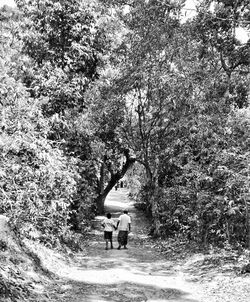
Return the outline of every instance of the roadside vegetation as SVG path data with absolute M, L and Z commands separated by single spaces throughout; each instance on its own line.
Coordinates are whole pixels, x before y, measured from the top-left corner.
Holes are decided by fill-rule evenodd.
M 184 21 L 184 1 L 154 0 L 96 0 L 92 1 L 68 0 L 50 0 L 34 1 L 16 0 L 16 8 L 3 6 L 0 11 L 0 214 L 8 217 L 12 230 L 20 240 L 30 240 L 56 250 L 81 249 L 92 219 L 98 214 L 103 214 L 105 199 L 114 186 L 126 175 L 131 197 L 136 201 L 136 205 L 153 221 L 149 232 L 162 247 L 172 240 L 189 243 L 205 250 L 216 248 L 227 248 L 243 253 L 250 248 L 250 101 L 249 95 L 250 69 L 250 40 L 241 41 L 238 31 L 250 31 L 250 12 L 248 0 L 233 1 L 223 0 L 198 2 L 196 15 L 190 20 Z M 5 280 L 0 268 L 0 283 L 10 289 Z M 7 249 L 6 243 L 0 241 L 0 249 Z

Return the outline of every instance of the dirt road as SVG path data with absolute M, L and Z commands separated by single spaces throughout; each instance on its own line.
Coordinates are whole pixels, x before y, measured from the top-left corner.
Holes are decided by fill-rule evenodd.
M 103 238 L 103 233 L 100 224 L 104 217 L 97 217 L 95 223 L 96 227 L 92 232 L 92 239 L 89 244 L 87 255 L 78 255 L 78 266 L 68 268 L 60 272 L 64 277 L 64 281 L 60 280 L 61 284 L 61 289 L 56 298 L 57 301 L 78 302 L 82 301 L 89 302 L 96 302 L 117 301 L 121 302 L 142 301 L 154 302 L 166 301 L 191 302 L 200 301 L 195 289 L 195 285 L 191 285 L 176 273 L 173 262 L 165 259 L 158 253 L 154 249 L 150 244 L 147 244 L 147 221 L 143 216 L 134 209 L 133 205 L 127 197 L 127 192 L 124 188 L 110 193 L 106 202 L 106 209 L 112 213 L 113 218 L 117 218 L 120 215 L 124 208 L 128 209 L 132 219 L 132 232 L 129 236 L 128 250 L 117 250 L 117 241 L 116 243 L 117 232 L 114 233 L 114 249 L 105 250 L 105 244 Z
M 192 274 L 192 267 L 193 259 L 187 259 L 183 262 L 163 257 L 154 247 L 151 241 L 147 240 L 148 223 L 144 216 L 134 209 L 133 205 L 127 197 L 127 192 L 124 188 L 117 191 L 112 191 L 108 197 L 106 204 L 106 210 L 112 213 L 113 218 L 117 218 L 120 215 L 124 208 L 128 209 L 132 219 L 132 232 L 129 237 L 128 250 L 120 250 L 114 249 L 105 250 L 105 245 L 101 226 L 101 222 L 104 217 L 96 217 L 95 224 L 95 228 L 90 235 L 91 239 L 85 255 L 78 254 L 77 265 L 63 268 L 60 271 L 60 278 L 58 278 L 57 286 L 60 290 L 51 296 L 51 301 L 74 302 L 108 302 L 112 301 L 123 302 L 143 301 L 152 302 L 174 301 L 177 302 L 223 302 L 247 302 L 249 297 L 249 292 L 245 292 L 241 297 L 237 296 L 230 280 L 230 275 L 219 280 L 215 279 L 206 278 L 206 274 L 209 276 L 210 271 L 205 272 L 205 274 L 201 279 L 202 272 L 196 266 L 196 273 Z M 248 279 L 245 284 L 239 281 L 239 285 L 243 287 L 250 284 Z M 117 247 L 116 237 L 118 232 L 114 232 L 114 237 L 115 247 Z

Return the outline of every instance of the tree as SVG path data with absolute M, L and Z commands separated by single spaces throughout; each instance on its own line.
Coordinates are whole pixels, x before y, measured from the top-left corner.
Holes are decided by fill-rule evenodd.
M 16 32 L 12 28 L 18 28 L 19 14 L 11 11 L 2 24 L 2 36 L 6 39 L 0 42 L 1 67 L 0 74 L 0 106 L 1 112 L 0 147 L 1 151 L 0 162 L 1 171 L 0 176 L 0 192 L 1 198 L 0 211 L 11 218 L 12 226 L 21 234 L 31 238 L 35 232 L 38 240 L 55 245 L 60 237 L 64 237 L 69 231 L 68 220 L 70 213 L 70 206 L 76 196 L 76 182 L 79 177 L 76 160 L 68 159 L 47 137 L 50 130 L 50 122 L 43 116 L 40 104 L 31 98 L 25 87 L 21 82 L 22 76 L 22 65 L 26 65 L 28 58 L 20 54 L 20 41 Z
M 94 84 L 92 89 L 88 91 L 88 98 L 92 99 L 90 108 L 89 109 L 89 117 L 90 127 L 92 134 L 92 142 L 91 146 L 92 150 L 92 159 L 95 164 L 97 178 L 96 183 L 97 201 L 96 199 L 98 213 L 103 213 L 105 200 L 108 194 L 111 190 L 125 174 L 127 171 L 133 164 L 135 160 L 129 149 L 127 147 L 122 141 L 120 131 L 120 127 L 123 122 L 124 116 L 124 100 L 114 96 L 109 92 L 109 86 L 105 85 L 105 81 L 102 77 L 99 82 Z
M 242 213 L 245 209 L 239 188 L 246 183 L 245 171 L 236 167 L 246 167 L 246 162 L 235 153 L 234 145 L 225 129 L 232 131 L 229 121 L 234 115 L 233 107 L 237 110 L 248 106 L 249 85 L 246 76 L 249 71 L 248 55 L 249 45 L 241 45 L 235 35 L 235 29 L 249 13 L 245 0 L 237 3 L 220 1 L 211 14 L 203 2 L 199 12 L 193 22 L 180 24 L 178 13 L 181 7 L 181 2 L 176 5 L 167 2 L 149 1 L 140 1 L 135 3 L 130 1 L 128 12 L 120 16 L 129 30 L 123 42 L 117 51 L 121 59 L 121 77 L 117 76 L 113 86 L 114 94 L 124 98 L 127 109 L 122 127 L 123 133 L 122 140 L 135 155 L 136 160 L 144 165 L 147 176 L 147 185 L 143 186 L 142 196 L 146 199 L 147 207 L 152 213 L 155 234 L 165 234 L 170 230 L 174 234 L 178 232 L 207 244 L 208 242 L 224 240 L 243 242 L 245 237 L 240 235 L 245 224 Z M 233 149 L 234 160 L 230 157 Z
M 172 112 L 175 106 L 175 95 L 172 88 L 173 76 L 171 69 L 174 53 L 173 42 L 178 31 L 179 25 L 178 14 L 183 1 L 173 4 L 168 1 L 138 1 L 131 4 L 129 11 L 122 17 L 125 25 L 128 29 L 124 42 L 116 51 L 121 57 L 121 74 L 114 83 L 114 93 L 125 99 L 126 110 L 124 123 L 121 127 L 122 136 L 122 140 L 135 155 L 136 160 L 145 167 L 147 178 L 147 186 L 149 190 L 149 195 L 148 206 L 157 222 L 158 211 L 153 197 L 158 188 L 158 183 L 160 155 L 166 146 L 164 139 L 170 123 Z
M 92 197 L 97 196 L 97 207 L 99 212 L 103 212 L 105 199 L 108 193 L 125 172 L 132 161 L 125 148 L 118 143 L 115 132 L 119 123 L 119 117 L 111 119 L 104 112 L 104 106 L 101 106 L 103 113 L 98 107 L 101 103 L 90 95 L 98 87 L 91 90 L 91 83 L 101 76 L 97 71 L 109 64 L 109 54 L 111 47 L 115 44 L 116 34 L 119 29 L 119 22 L 109 14 L 109 10 L 98 6 L 98 2 L 84 4 L 80 1 L 60 1 L 26 2 L 20 1 L 19 6 L 27 17 L 28 22 L 25 26 L 27 32 L 23 40 L 24 46 L 23 51 L 35 61 L 35 67 L 28 70 L 25 82 L 33 97 L 39 98 L 42 104 L 44 114 L 51 119 L 52 127 L 48 138 L 60 144 L 66 154 L 73 157 L 78 156 L 81 160 L 81 166 L 84 172 L 83 177 L 95 193 Z M 77 211 L 83 203 L 78 197 L 72 208 Z M 104 145 L 104 149 L 102 155 L 97 152 L 98 144 Z M 120 170 L 122 156 L 129 161 Z M 112 175 L 105 189 L 104 176 Z M 96 107 L 103 118 L 103 120 L 93 113 Z M 106 126 L 105 121 L 109 121 Z M 83 191 L 79 187 L 79 192 Z M 83 123 L 84 119 L 88 122 Z
M 91 218 L 88 207 L 92 208 L 92 204 L 95 196 L 93 183 L 95 178 L 93 172 L 94 168 L 91 160 L 90 133 L 87 126 L 83 122 L 86 116 L 86 111 L 89 104 L 85 100 L 84 94 L 90 83 L 99 77 L 97 69 L 101 64 L 101 55 L 103 42 L 98 30 L 97 19 L 98 10 L 95 3 L 83 3 L 77 0 L 61 1 L 16 1 L 24 16 L 22 41 L 23 45 L 22 51 L 31 59 L 33 65 L 26 69 L 23 76 L 23 80 L 32 97 L 38 99 L 43 109 L 43 114 L 48 120 L 51 126 L 48 136 L 52 143 L 60 147 L 66 156 L 73 160 L 77 158 L 79 172 L 81 176 L 77 182 L 77 189 L 78 195 L 71 207 L 72 211 L 71 222 L 78 230 L 85 211 Z
M 44 106 L 46 112 L 51 115 L 55 113 L 60 113 L 69 108 L 75 108 L 76 106 L 81 110 L 86 106 L 83 95 L 89 83 L 98 77 L 97 69 L 100 59 L 100 46 L 96 34 L 94 13 L 89 6 L 77 0 L 63 1 L 17 1 L 18 7 L 23 11 L 26 21 L 24 25 L 26 34 L 23 37 L 23 52 L 34 60 L 35 65 L 29 76 L 27 76 L 26 83 L 32 94 L 37 97 L 48 98 Z

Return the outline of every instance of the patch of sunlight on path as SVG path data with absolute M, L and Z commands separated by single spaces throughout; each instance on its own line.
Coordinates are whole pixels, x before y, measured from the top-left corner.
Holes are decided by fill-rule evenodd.
M 90 301 L 97 302 L 114 301 L 127 302 L 136 301 L 159 302 L 163 301 L 188 302 L 202 302 L 198 295 L 198 291 L 194 283 L 186 282 L 181 275 L 176 272 L 175 266 L 171 259 L 165 259 L 150 246 L 146 243 L 140 243 L 135 234 L 133 238 L 129 238 L 128 250 L 118 250 L 116 249 L 105 251 L 104 246 L 103 233 L 97 224 L 98 232 L 93 233 L 93 239 L 88 248 L 87 255 L 78 255 L 78 266 L 61 268 L 60 275 L 72 281 L 80 282 L 84 284 L 98 287 L 98 293 L 94 292 L 90 294 L 86 300 L 82 299 L 82 301 Z M 127 189 L 120 189 L 117 191 L 112 191 L 108 197 L 105 206 L 108 211 L 112 212 L 113 217 L 117 218 L 126 207 L 129 211 L 129 213 L 132 217 L 132 224 L 133 232 L 136 233 L 142 228 L 141 214 L 133 207 L 133 203 L 127 198 Z M 116 239 L 117 233 L 116 231 L 113 238 Z M 97 220 L 103 218 L 101 215 Z M 120 299 L 118 295 L 122 295 Z

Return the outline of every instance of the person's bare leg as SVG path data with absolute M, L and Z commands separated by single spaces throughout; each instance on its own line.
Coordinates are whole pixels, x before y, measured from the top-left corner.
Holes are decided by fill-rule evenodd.
M 111 249 L 113 249 L 113 244 L 112 239 L 110 239 Z
M 108 250 L 108 240 L 106 240 L 106 248 L 104 249 Z

